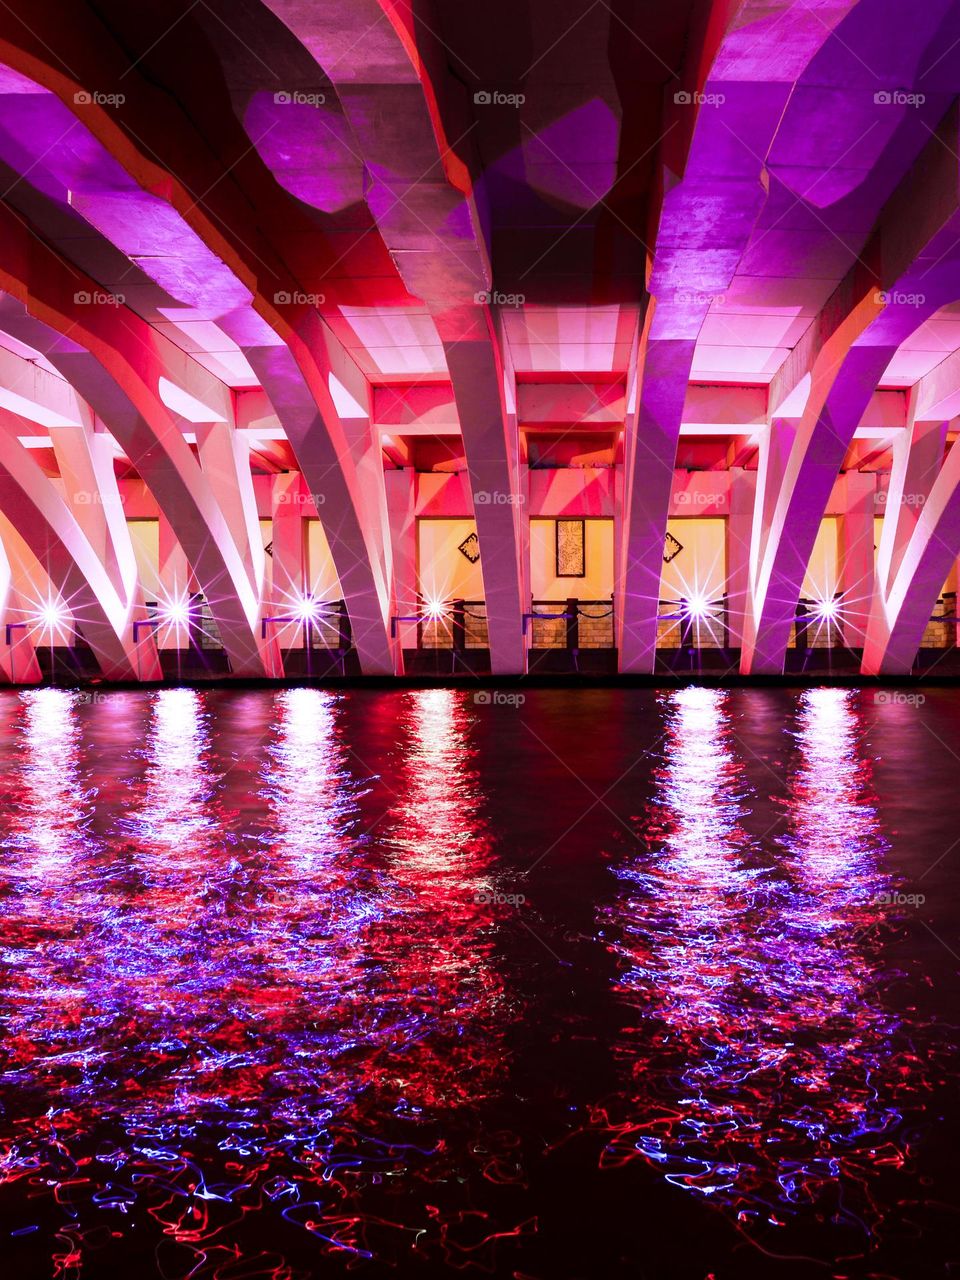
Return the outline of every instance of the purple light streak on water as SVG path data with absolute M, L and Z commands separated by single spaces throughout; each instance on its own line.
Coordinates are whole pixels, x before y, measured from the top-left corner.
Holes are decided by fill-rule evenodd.
M 687 1259 L 676 1276 L 702 1277 L 723 1230 L 739 1232 L 738 1277 L 797 1275 L 780 1257 L 845 1258 L 836 1275 L 903 1274 L 883 1258 L 909 1233 L 929 1232 L 949 1188 L 924 1154 L 956 1071 L 956 1030 L 920 1011 L 915 942 L 885 900 L 896 886 L 858 694 L 816 689 L 777 704 L 775 756 L 769 753 L 745 695 L 692 688 L 631 705 L 629 716 L 597 715 L 588 699 L 532 694 L 523 710 L 475 706 L 466 694 L 442 689 L 362 696 L 295 688 L 271 694 L 179 691 L 109 695 L 100 702 L 55 689 L 0 697 L 0 1224 L 16 1274 L 291 1280 L 357 1264 L 375 1274 L 631 1275 L 657 1232 Z M 582 788 L 564 766 L 590 740 L 596 778 Z M 520 888 L 526 903 L 497 904 Z
M 608 1166 L 643 1157 L 671 1183 L 734 1213 L 745 1234 L 773 1256 L 800 1257 L 817 1241 L 811 1225 L 829 1222 L 854 1258 L 889 1227 L 871 1189 L 879 1168 L 911 1165 L 912 1127 L 922 1122 L 925 1085 L 909 1035 L 886 1001 L 899 976 L 881 966 L 882 947 L 891 924 L 883 919 L 892 884 L 879 868 L 885 851 L 869 789 L 869 773 L 858 747 L 862 729 L 849 692 L 824 688 L 801 694 L 796 736 L 797 752 L 773 857 L 740 829 L 751 801 L 725 692 L 688 688 L 669 697 L 666 750 L 654 800 L 640 835 L 646 848 L 622 858 L 616 872 L 623 889 L 602 922 L 620 966 L 615 991 L 643 1020 L 627 1030 L 616 1047 L 632 1087 L 604 1112 L 615 1134 L 603 1157 Z

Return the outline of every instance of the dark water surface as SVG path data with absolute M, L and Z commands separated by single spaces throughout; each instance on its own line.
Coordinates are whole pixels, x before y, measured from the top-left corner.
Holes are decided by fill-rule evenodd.
M 495 1275 L 520 1280 L 944 1277 L 960 1275 L 956 1177 L 960 1088 L 960 693 L 689 689 L 679 691 L 541 690 L 516 698 L 456 691 L 161 691 L 86 695 L 49 689 L 0 695 L 0 1251 L 9 1277 L 295 1280 L 302 1277 Z

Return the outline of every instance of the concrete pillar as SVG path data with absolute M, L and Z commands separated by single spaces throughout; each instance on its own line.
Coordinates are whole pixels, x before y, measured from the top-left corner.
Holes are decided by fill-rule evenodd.
M 521 623 L 527 597 L 527 570 L 523 556 L 525 537 L 515 410 L 507 401 L 504 368 L 492 318 L 484 305 L 453 309 L 438 320 L 458 411 L 470 481 L 480 550 L 492 670 L 494 674 L 520 674 L 526 670 L 526 647 Z
M 731 478 L 726 545 L 729 642 L 731 647 L 739 648 L 742 643 L 744 622 L 749 598 L 750 580 L 750 554 L 752 527 L 757 493 L 757 473 L 734 467 Z
M 617 584 L 617 616 L 619 623 L 619 665 L 622 672 L 653 672 L 657 639 L 657 619 L 665 537 L 674 480 L 674 467 L 695 339 L 656 338 L 652 306 L 641 347 L 642 372 L 639 403 L 632 431 L 628 426 L 625 448 L 621 566 Z
M 417 611 L 417 531 L 416 508 L 416 474 L 411 467 L 385 471 L 384 476 L 390 525 L 396 610 L 397 616 L 413 616 Z M 399 623 L 398 628 L 398 657 L 402 663 L 402 651 L 415 649 L 417 642 L 417 623 Z

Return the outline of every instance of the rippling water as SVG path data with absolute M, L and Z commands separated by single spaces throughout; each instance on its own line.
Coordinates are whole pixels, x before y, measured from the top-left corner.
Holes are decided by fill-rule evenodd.
M 6 1275 L 22 1277 L 290 1280 L 324 1275 L 493 1275 L 525 1280 L 956 1276 L 960 1270 L 956 1208 L 960 850 L 953 805 L 960 765 L 960 694 L 930 690 L 924 700 L 835 689 L 722 691 L 692 688 L 672 692 L 559 690 L 480 700 L 463 691 L 204 691 L 0 693 L 0 1242 Z

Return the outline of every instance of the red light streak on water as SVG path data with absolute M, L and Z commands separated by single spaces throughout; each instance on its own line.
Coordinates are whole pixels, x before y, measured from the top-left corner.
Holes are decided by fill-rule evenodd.
M 502 1087 L 506 1065 L 502 1042 L 512 1009 L 496 959 L 496 936 L 505 907 L 493 901 L 493 839 L 483 812 L 484 799 L 474 766 L 476 750 L 465 700 L 452 690 L 432 689 L 408 694 L 390 784 L 394 792 L 385 842 L 389 852 L 387 897 L 392 910 L 375 929 L 377 953 L 390 959 L 379 975 L 377 998 L 402 1009 L 409 1022 L 401 1073 L 396 1078 L 398 1112 L 433 1135 L 437 1158 L 425 1174 L 438 1201 L 429 1220 L 418 1223 L 417 1254 L 460 1267 L 475 1255 L 492 1266 L 499 1233 L 490 1227 L 479 1242 L 473 1238 L 480 1212 L 468 1224 L 457 1215 L 458 1198 L 450 1193 L 457 1177 L 463 1175 L 464 1161 L 493 1182 L 516 1182 L 523 1176 L 516 1163 L 517 1137 L 508 1131 L 489 1132 L 466 1152 L 446 1137 L 445 1131 L 455 1118 L 458 1130 L 469 1129 Z

